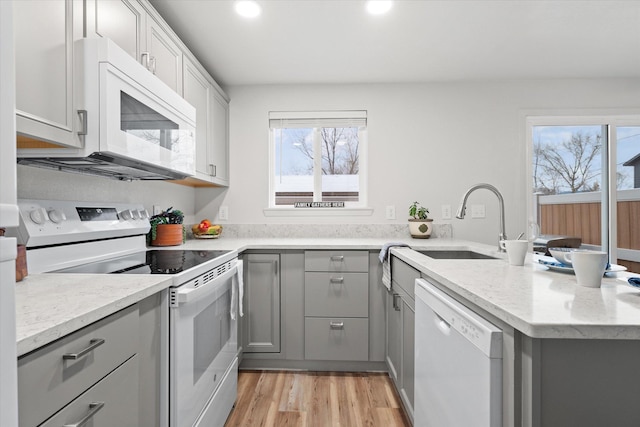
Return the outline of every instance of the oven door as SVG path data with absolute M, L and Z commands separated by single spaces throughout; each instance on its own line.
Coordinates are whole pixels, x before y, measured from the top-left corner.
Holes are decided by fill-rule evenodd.
M 192 427 L 219 385 L 226 371 L 237 356 L 237 327 L 236 320 L 231 319 L 231 308 L 233 277 L 236 273 L 235 263 L 234 267 L 206 284 L 195 287 L 192 284 L 200 278 L 172 290 L 170 316 L 170 427 Z

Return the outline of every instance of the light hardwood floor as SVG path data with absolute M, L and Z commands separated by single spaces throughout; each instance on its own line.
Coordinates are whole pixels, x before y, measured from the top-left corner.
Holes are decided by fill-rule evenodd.
M 235 406 L 224 427 L 247 426 L 280 427 L 296 426 L 305 427 L 357 427 L 361 426 L 382 427 L 410 427 L 398 397 L 387 373 L 303 372 L 289 371 L 239 371 L 238 396 Z

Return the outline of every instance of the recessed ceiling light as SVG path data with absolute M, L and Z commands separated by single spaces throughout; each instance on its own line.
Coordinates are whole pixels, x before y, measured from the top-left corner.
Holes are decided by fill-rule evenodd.
M 369 0 L 366 5 L 367 11 L 372 14 L 377 15 L 387 13 L 391 9 L 392 5 L 392 0 Z
M 235 4 L 235 9 L 238 14 L 244 17 L 249 18 L 253 18 L 258 16 L 261 12 L 261 8 L 257 1 L 253 0 L 238 0 Z

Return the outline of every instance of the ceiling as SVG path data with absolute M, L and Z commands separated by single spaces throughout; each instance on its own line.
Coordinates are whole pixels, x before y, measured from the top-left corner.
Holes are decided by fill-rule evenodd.
M 232 0 L 152 0 L 150 1 L 221 86 L 256 84 L 398 83 L 561 78 L 640 78 L 640 0 L 617 1 L 611 0 L 506 0 L 496 1 L 474 0 L 396 0 L 390 12 L 382 17 L 366 14 L 363 0 L 258 0 L 264 12 L 258 18 L 248 19 L 235 15 Z

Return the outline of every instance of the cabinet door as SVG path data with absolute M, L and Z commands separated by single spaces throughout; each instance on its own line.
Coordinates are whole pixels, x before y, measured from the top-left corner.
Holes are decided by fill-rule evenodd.
M 396 388 L 400 389 L 401 358 L 402 344 L 402 327 L 401 302 L 400 295 L 392 291 L 387 293 L 386 304 L 387 319 L 386 326 L 386 359 L 390 375 L 396 384 Z
M 402 379 L 401 396 L 405 404 L 405 407 L 411 419 L 413 419 L 414 395 L 414 371 L 415 363 L 414 359 L 415 355 L 415 343 L 414 339 L 415 325 L 415 312 L 412 300 L 402 298 L 402 335 L 403 339 L 402 348 Z
M 177 43 L 173 39 L 171 35 L 165 31 L 163 27 L 150 16 L 147 16 L 146 49 L 149 55 L 149 64 L 143 63 L 148 69 L 176 92 L 182 95 L 182 51 Z
M 78 115 L 74 109 L 73 96 L 73 43 L 76 38 L 82 37 L 82 2 L 75 0 L 35 0 L 13 2 L 16 68 L 16 127 L 19 135 L 74 147 L 82 146 L 82 142 L 75 132 L 79 125 Z M 23 144 L 25 138 L 19 138 L 19 147 L 29 147 Z
M 146 13 L 139 3 L 134 0 L 95 0 L 86 2 L 86 19 L 87 37 L 94 35 L 109 38 L 139 62 L 141 59 L 142 47 L 145 46 L 145 23 Z
M 196 177 L 209 180 L 213 172 L 213 168 L 210 165 L 208 159 L 209 146 L 211 142 L 211 112 L 210 103 L 212 95 L 212 86 L 208 81 L 190 60 L 184 57 L 183 84 L 183 98 L 196 108 Z
M 213 89 L 212 108 L 212 141 L 209 148 L 211 148 L 209 162 L 212 165 L 213 171 L 214 182 L 220 185 L 229 185 L 228 158 L 229 139 L 228 132 L 229 110 L 229 105 L 226 99 L 219 93 Z
M 280 273 L 279 268 L 280 254 L 249 254 L 244 257 L 245 287 L 244 296 L 243 341 L 243 352 L 257 352 L 280 353 Z

